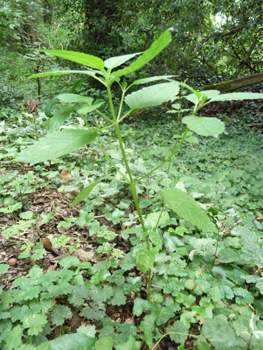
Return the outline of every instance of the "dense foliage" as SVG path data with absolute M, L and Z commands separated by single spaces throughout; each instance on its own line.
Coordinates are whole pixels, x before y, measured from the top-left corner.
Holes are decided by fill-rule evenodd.
M 6 350 L 83 350 L 195 349 L 200 350 L 261 350 L 263 342 L 262 261 L 263 200 L 261 195 L 262 179 L 262 94 L 247 92 L 221 94 L 217 90 L 197 91 L 188 81 L 200 83 L 257 71 L 261 66 L 258 50 L 262 44 L 260 2 L 242 1 L 146 1 L 142 2 L 106 1 L 35 1 L 14 0 L 7 3 L 0 1 L 4 20 L 0 25 L 3 59 L 0 65 L 3 79 L 1 83 L 0 138 L 0 233 L 0 347 Z M 91 83 L 93 78 L 101 88 L 96 90 Z M 80 48 L 89 54 L 76 52 Z

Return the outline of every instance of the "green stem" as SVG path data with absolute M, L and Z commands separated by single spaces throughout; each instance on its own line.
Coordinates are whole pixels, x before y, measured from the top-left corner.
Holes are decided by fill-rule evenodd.
M 111 123 L 113 123 L 113 120 L 109 118 L 102 112 L 97 109 L 94 110 L 104 118 L 107 120 Z
M 131 186 L 132 195 L 134 204 L 138 214 L 139 218 L 143 231 L 146 235 L 146 246 L 147 250 L 150 250 L 150 244 L 149 235 L 147 235 L 147 231 L 145 226 L 143 217 L 139 205 L 137 193 L 136 188 L 136 181 L 134 181 L 128 162 L 125 150 L 120 131 L 119 122 L 121 114 L 122 106 L 124 100 L 125 90 L 123 90 L 122 97 L 119 109 L 118 116 L 115 115 L 113 103 L 111 93 L 110 86 L 107 87 L 112 116 L 115 123 L 115 129 L 124 164 L 129 177 L 129 181 L 128 182 Z M 151 270 L 149 270 L 147 278 L 147 298 L 150 302 L 151 296 Z
M 98 146 L 106 158 L 109 162 L 117 171 L 129 184 L 129 179 L 125 176 L 115 164 L 101 145 L 97 139 L 95 139 L 96 142 Z

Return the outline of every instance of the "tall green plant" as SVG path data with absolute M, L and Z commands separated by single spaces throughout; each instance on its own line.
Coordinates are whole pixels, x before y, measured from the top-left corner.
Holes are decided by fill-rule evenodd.
M 106 115 L 100 108 L 104 102 L 94 102 L 92 98 L 70 93 L 56 96 L 57 101 L 69 103 L 71 105 L 58 110 L 52 117 L 49 124 L 49 134 L 20 153 L 17 158 L 18 162 L 36 163 L 62 156 L 90 143 L 95 140 L 107 159 L 119 174 L 118 178 L 127 183 L 131 191 L 133 202 L 138 214 L 145 242 L 145 246 L 136 251 L 136 261 L 141 271 L 147 274 L 147 288 L 148 300 L 151 300 L 151 270 L 154 264 L 156 248 L 161 247 L 160 238 L 156 230 L 158 225 L 162 221 L 163 209 L 154 220 L 154 224 L 149 228 L 139 204 L 137 193 L 137 186 L 141 185 L 141 181 L 151 175 L 158 169 L 169 163 L 176 154 L 184 141 L 191 141 L 190 135 L 194 132 L 203 136 L 212 136 L 216 137 L 224 131 L 224 124 L 217 118 L 198 117 L 197 113 L 203 106 L 216 101 L 220 101 L 263 98 L 262 94 L 242 93 L 233 93 L 221 95 L 219 91 L 214 90 L 199 92 L 184 83 L 174 81 L 172 76 L 156 76 L 135 80 L 132 84 L 128 85 L 123 77 L 138 70 L 149 62 L 161 52 L 171 42 L 171 30 L 166 30 L 145 52 L 109 58 L 104 61 L 97 57 L 77 52 L 54 50 L 45 50 L 47 53 L 70 60 L 88 67 L 84 70 L 76 70 L 56 71 L 32 75 L 31 78 L 77 73 L 88 75 L 100 82 L 107 89 L 110 114 Z M 163 103 L 176 100 L 181 86 L 191 92 L 185 98 L 194 105 L 191 113 L 182 120 L 186 127 L 178 142 L 174 147 L 170 155 L 147 173 L 141 176 L 135 176 L 128 161 L 126 152 L 121 133 L 120 124 L 124 119 L 141 109 L 157 106 Z M 164 188 L 161 192 L 165 204 L 178 214 L 182 218 L 204 231 L 217 233 L 217 229 L 207 216 L 204 210 L 189 196 L 177 188 Z M 98 140 L 99 136 L 110 127 L 115 129 L 116 136 L 123 162 L 121 167 L 113 160 Z M 83 118 L 86 127 L 78 128 L 62 128 L 65 121 L 74 110 Z M 85 118 L 85 114 L 95 111 L 105 119 L 105 123 L 100 129 L 90 126 Z M 111 88 L 113 83 L 117 83 L 122 91 L 119 106 L 114 105 Z M 72 205 L 86 198 L 99 181 L 91 184 L 78 194 Z M 154 84 L 128 94 L 127 93 L 131 87 L 150 83 Z M 124 68 L 120 68 L 130 60 L 134 61 Z

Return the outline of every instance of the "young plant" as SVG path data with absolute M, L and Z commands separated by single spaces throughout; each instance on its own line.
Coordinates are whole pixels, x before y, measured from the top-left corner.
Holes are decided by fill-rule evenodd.
M 82 70 L 70 70 L 49 72 L 31 75 L 31 78 L 68 74 L 82 74 L 92 77 L 105 87 L 110 110 L 108 115 L 101 108 L 104 102 L 94 102 L 92 98 L 71 93 L 56 95 L 56 101 L 68 104 L 55 112 L 49 123 L 49 133 L 44 137 L 20 153 L 17 157 L 17 162 L 36 163 L 59 157 L 74 151 L 83 146 L 95 141 L 103 154 L 116 171 L 118 180 L 126 183 L 132 195 L 133 205 L 136 209 L 140 223 L 142 232 L 139 238 L 145 242 L 139 245 L 136 251 L 136 261 L 141 271 L 147 275 L 147 299 L 151 302 L 151 291 L 152 270 L 155 260 L 155 255 L 162 245 L 162 237 L 158 236 L 157 228 L 162 221 L 162 217 L 169 214 L 163 209 L 154 217 L 153 224 L 149 224 L 139 204 L 138 195 L 138 186 L 143 186 L 143 180 L 153 175 L 156 170 L 169 164 L 178 151 L 185 140 L 191 142 L 191 132 L 204 136 L 217 136 L 224 132 L 224 124 L 217 118 L 200 117 L 196 114 L 201 108 L 209 103 L 220 101 L 251 99 L 263 99 L 262 94 L 248 93 L 231 93 L 221 95 L 219 91 L 213 90 L 198 92 L 186 84 L 173 80 L 173 76 L 155 76 L 147 78 L 138 79 L 129 84 L 122 78 L 140 69 L 157 56 L 171 41 L 171 30 L 166 30 L 145 52 L 112 57 L 104 61 L 94 56 L 76 52 L 56 50 L 42 50 L 46 53 L 70 60 L 89 68 Z M 136 175 L 132 170 L 132 166 L 128 161 L 127 152 L 124 145 L 120 125 L 123 120 L 143 109 L 157 106 L 177 99 L 181 87 L 191 92 L 185 98 L 194 105 L 191 113 L 183 118 L 181 122 L 187 126 L 179 139 L 175 138 L 175 145 L 170 154 L 159 164 L 143 175 Z M 162 188 L 161 194 L 166 205 L 180 217 L 194 225 L 200 230 L 217 233 L 217 228 L 210 220 L 203 209 L 190 197 L 178 188 Z M 112 159 L 106 149 L 98 140 L 100 136 L 107 132 L 109 128 L 114 128 L 123 164 Z M 62 127 L 65 121 L 74 110 L 83 120 L 82 127 Z M 102 180 L 107 180 L 110 176 L 106 176 L 99 180 L 92 183 L 78 194 L 72 204 L 73 205 L 86 198 L 95 186 Z M 105 121 L 99 124 L 94 121 L 94 125 L 90 125 L 85 115 L 95 110 Z M 119 85 L 121 92 L 120 102 L 116 104 L 113 98 L 112 87 L 114 83 Z M 127 94 L 130 89 L 144 84 L 151 85 Z M 127 66 L 129 60 L 133 61 Z

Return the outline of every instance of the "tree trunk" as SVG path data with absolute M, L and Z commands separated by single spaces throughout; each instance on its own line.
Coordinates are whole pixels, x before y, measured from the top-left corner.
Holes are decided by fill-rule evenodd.
M 257 73 L 259 74 L 255 74 L 248 76 L 236 79 L 234 79 L 214 84 L 203 86 L 199 89 L 202 90 L 215 89 L 224 92 L 236 90 L 243 87 L 249 86 L 260 83 L 263 83 L 263 73 Z

